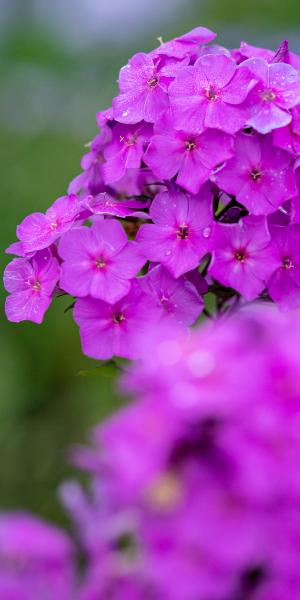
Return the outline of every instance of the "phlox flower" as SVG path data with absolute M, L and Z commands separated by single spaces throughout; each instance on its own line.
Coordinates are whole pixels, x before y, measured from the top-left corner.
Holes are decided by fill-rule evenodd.
M 23 250 L 26 254 L 49 247 L 54 242 L 64 233 L 70 229 L 81 211 L 81 204 L 76 195 L 72 194 L 57 199 L 45 214 L 37 212 L 29 215 L 17 226 L 17 238 L 21 241 Z
M 109 193 L 105 192 L 94 196 L 87 196 L 84 201 L 84 205 L 95 215 L 109 215 L 124 219 L 128 217 L 142 218 L 146 219 L 150 216 L 142 209 L 147 209 L 150 204 L 150 200 L 137 200 L 133 199 L 125 200 L 119 200 L 113 197 Z
M 214 227 L 212 260 L 209 269 L 210 275 L 224 285 L 234 288 L 244 296 L 246 300 L 253 300 L 266 288 L 266 281 L 276 268 L 278 264 L 278 258 L 275 247 L 270 242 L 270 236 L 265 218 L 251 216 L 244 219 L 235 224 L 226 224 L 216 223 Z
M 116 124 L 112 130 L 112 140 L 105 146 L 104 151 L 105 162 L 102 168 L 105 183 L 108 184 L 119 180 L 125 173 L 128 168 L 136 169 L 140 167 L 144 153 L 145 146 L 151 137 L 152 129 L 150 125 L 145 123 L 131 126 L 130 125 Z
M 173 319 L 180 324 L 185 325 L 192 325 L 202 312 L 204 305 L 203 301 L 196 288 L 189 280 L 184 277 L 176 279 L 162 266 L 157 266 L 150 270 L 147 274 L 139 279 L 140 286 L 143 291 L 151 296 L 158 307 L 162 318 Z
M 59 278 L 59 265 L 57 259 L 53 257 L 47 249 L 36 253 L 32 259 L 17 258 L 10 262 L 7 266 L 4 273 L 4 283 L 5 289 L 11 294 L 6 298 L 5 309 L 6 315 L 9 321 L 17 322 L 28 320 L 38 323 L 43 322 L 44 315 L 52 300 L 53 292 Z
M 292 118 L 289 110 L 300 102 L 300 73 L 290 65 L 281 62 L 269 64 L 264 58 L 256 57 L 247 60 L 243 62 L 240 68 L 243 70 L 248 70 L 251 74 L 258 82 L 252 90 L 247 99 L 247 104 L 250 111 L 247 121 L 248 126 L 254 127 L 260 133 L 265 134 L 277 128 L 283 127 L 289 124 Z
M 159 312 L 152 298 L 143 292 L 137 281 L 133 282 L 129 293 L 115 304 L 110 304 L 106 302 L 88 297 L 77 300 L 74 309 L 74 319 L 79 327 L 83 352 L 90 357 L 103 360 L 108 359 L 115 355 L 130 359 L 137 358 L 139 354 L 139 349 L 135 341 L 137 334 L 147 327 L 151 322 L 155 323 Z
M 103 171 L 102 166 L 105 161 L 103 151 L 105 146 L 111 139 L 112 134 L 110 127 L 109 127 L 103 123 L 101 132 L 88 144 L 90 150 L 81 158 L 81 167 L 83 171 L 71 181 L 68 187 L 68 194 L 74 193 L 76 194 L 82 191 L 88 194 L 97 194 L 105 190 L 105 186 L 103 176 Z
M 114 303 L 127 294 L 130 288 L 130 281 L 137 273 L 145 262 L 136 243 L 129 241 L 121 224 L 115 220 L 109 219 L 97 221 L 90 227 L 77 227 L 63 236 L 59 245 L 59 253 L 63 261 L 61 269 L 60 287 L 72 295 L 80 297 L 90 296 L 110 303 Z
M 207 181 L 214 168 L 222 163 L 233 155 L 233 137 L 223 132 L 209 129 L 200 134 L 194 134 L 174 129 L 173 120 L 171 114 L 165 114 L 156 123 L 153 136 L 146 152 L 144 160 L 158 178 L 165 180 L 170 179 L 177 175 L 176 183 L 192 194 L 198 193 L 202 184 Z
M 0 553 L 1 557 L 0 574 L 0 597 L 4 600 L 33 600 L 39 598 L 46 600 L 73 600 L 75 577 L 73 560 L 74 556 L 74 550 L 72 542 L 63 531 L 47 523 L 36 517 L 24 512 L 9 512 L 0 514 Z
M 290 112 L 292 117 L 291 121 L 287 126 L 277 129 L 273 130 L 273 142 L 275 146 L 283 149 L 292 153 L 296 156 L 300 154 L 300 106 L 291 109 Z
M 152 52 L 155 54 L 167 55 L 167 56 L 180 59 L 185 57 L 189 53 L 197 51 L 199 45 L 206 44 L 216 38 L 216 34 L 214 32 L 204 27 L 197 27 L 189 32 L 168 42 L 162 42 L 160 46 Z
M 296 309 L 300 307 L 300 225 L 296 223 L 288 226 L 270 225 L 270 232 L 273 240 L 278 250 L 279 258 L 277 268 L 267 282 L 268 291 L 272 299 L 284 310 Z
M 207 54 L 199 58 L 193 66 L 184 67 L 180 72 L 175 80 L 169 87 L 170 103 L 174 118 L 175 128 L 196 133 L 202 131 L 205 127 L 219 129 L 228 133 L 235 133 L 245 125 L 247 118 L 247 112 L 241 105 L 247 96 L 252 84 L 252 78 L 247 71 L 238 69 L 234 61 L 224 54 L 214 55 Z
M 197 267 L 201 258 L 208 252 L 211 232 L 212 220 L 211 201 L 212 197 L 209 184 L 198 196 L 189 196 L 180 191 L 170 191 L 159 193 L 154 199 L 150 208 L 150 214 L 153 224 L 145 224 L 140 227 L 136 238 L 146 259 L 163 264 L 175 278 Z
M 132 57 L 128 63 L 120 70 L 119 81 L 120 95 L 113 99 L 113 109 L 114 119 L 119 122 L 133 124 L 143 120 L 150 123 L 155 122 L 163 110 L 167 109 L 169 104 L 167 90 L 167 84 L 163 76 L 161 79 L 159 71 L 155 64 L 154 60 L 148 55 L 143 53 L 138 53 Z
M 266 215 L 272 213 L 285 201 L 294 197 L 297 192 L 295 175 L 290 154 L 273 146 L 271 136 L 265 137 L 241 133 L 236 136 L 235 156 L 226 163 L 225 167 L 218 172 L 212 178 L 222 190 L 235 196 L 238 202 L 242 203 L 253 215 Z

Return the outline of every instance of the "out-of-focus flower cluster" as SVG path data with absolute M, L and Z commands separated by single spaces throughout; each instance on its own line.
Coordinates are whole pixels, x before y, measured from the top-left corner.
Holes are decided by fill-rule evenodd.
M 69 184 L 68 195 L 58 198 L 45 214 L 34 213 L 26 217 L 17 228 L 18 240 L 7 251 L 18 255 L 5 270 L 5 286 L 9 294 L 6 304 L 6 315 L 12 321 L 30 320 L 40 323 L 54 295 L 64 293 L 75 298 L 74 318 L 80 329 L 83 351 L 95 359 L 107 359 L 114 355 L 136 359 L 140 350 L 133 341 L 135 332 L 148 324 L 173 320 L 186 328 L 195 322 L 203 310 L 203 295 L 210 292 L 216 295 L 219 309 L 232 297 L 250 301 L 262 295 L 272 299 L 284 310 L 300 307 L 300 57 L 290 51 L 285 41 L 276 52 L 242 43 L 239 49 L 230 50 L 212 43 L 216 34 L 199 26 L 187 34 L 161 45 L 150 53 L 137 53 L 119 73 L 119 92 L 109 109 L 97 115 L 99 131 L 82 160 L 82 172 Z
M 95 429 L 90 447 L 78 447 L 73 450 L 73 462 L 89 473 L 90 485 L 86 492 L 75 481 L 64 484 L 60 493 L 77 526 L 77 541 L 84 557 L 84 567 L 76 580 L 76 592 L 72 587 L 71 549 L 62 538 L 19 518 L 14 522 L 12 516 L 0 518 L 0 597 L 6 600 L 55 600 L 210 600 L 298 600 L 300 593 L 299 557 L 300 549 L 300 360 L 299 356 L 300 318 L 298 314 L 279 313 L 277 307 L 262 305 L 241 308 L 235 316 L 224 317 L 215 323 L 208 323 L 192 335 L 167 324 L 148 335 L 142 357 L 123 378 L 123 389 L 135 396 L 135 401 Z M 1 585 L 21 586 L 19 595 L 1 594 Z M 44 576 L 44 592 L 38 594 Z

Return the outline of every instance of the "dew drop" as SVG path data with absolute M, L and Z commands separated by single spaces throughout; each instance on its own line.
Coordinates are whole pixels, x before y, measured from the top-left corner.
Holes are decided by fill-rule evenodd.
M 203 236 L 204 238 L 208 238 L 210 236 L 211 232 L 211 228 L 209 227 L 208 227 L 204 229 L 203 232 Z
M 172 250 L 168 250 L 165 254 L 165 256 L 170 256 L 172 252 L 170 251 Z

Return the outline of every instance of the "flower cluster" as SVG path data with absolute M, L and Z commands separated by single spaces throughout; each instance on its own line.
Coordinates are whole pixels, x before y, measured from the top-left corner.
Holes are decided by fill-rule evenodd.
M 299 317 L 280 314 L 275 307 L 244 307 L 237 315 L 207 326 L 190 337 L 166 323 L 159 332 L 150 333 L 141 360 L 126 377 L 125 388 L 137 395 L 136 403 L 124 409 L 94 431 L 92 449 L 76 448 L 73 460 L 92 474 L 92 494 L 86 496 L 74 482 L 63 487 L 63 499 L 78 522 L 87 558 L 87 570 L 79 594 L 79 600 L 251 600 L 298 600 L 300 592 L 299 563 L 300 539 L 300 480 L 299 476 L 300 444 L 299 428 L 300 402 Z
M 0 600 L 75 600 L 75 573 L 73 561 L 74 557 L 74 549 L 73 545 L 64 532 L 24 512 L 16 513 L 0 513 Z
M 137 53 L 119 73 L 119 92 L 109 109 L 96 115 L 99 131 L 82 160 L 82 171 L 70 184 L 67 195 L 57 199 L 45 214 L 35 213 L 27 216 L 17 228 L 18 241 L 9 247 L 8 252 L 18 255 L 5 270 L 5 286 L 10 295 L 5 306 L 8 319 L 17 322 L 28 319 L 40 324 L 54 294 L 70 294 L 75 301 L 74 318 L 80 329 L 83 351 L 95 359 L 107 359 L 114 355 L 136 359 L 140 351 L 134 341 L 134 332 L 144 330 L 148 324 L 173 320 L 185 329 L 195 322 L 204 310 L 203 294 L 215 293 L 218 309 L 225 309 L 229 299 L 234 298 L 249 302 L 261 296 L 274 300 L 284 310 L 300 307 L 300 57 L 290 51 L 285 41 L 276 52 L 242 43 L 239 49 L 229 50 L 213 43 L 215 33 L 199 26 L 187 34 L 161 45 L 150 53 Z
M 136 400 L 93 430 L 91 447 L 75 447 L 72 453 L 74 463 L 89 473 L 90 485 L 86 492 L 74 481 L 65 483 L 61 489 L 61 497 L 76 524 L 81 566 L 74 579 L 73 546 L 62 533 L 31 517 L 18 514 L 0 515 L 0 597 L 6 600 L 190 600 L 298 600 L 300 592 L 299 563 L 300 541 L 300 438 L 299 431 L 300 401 L 299 314 L 279 313 L 277 308 L 266 303 L 241 308 L 234 316 L 224 316 L 215 322 L 209 322 L 191 335 L 166 321 L 155 331 L 150 324 L 141 357 L 123 378 L 123 389 L 135 396 Z

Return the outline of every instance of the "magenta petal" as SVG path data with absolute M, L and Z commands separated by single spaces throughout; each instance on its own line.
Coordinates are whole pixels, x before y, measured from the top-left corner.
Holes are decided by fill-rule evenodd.
M 21 258 L 16 258 L 9 263 L 6 267 L 4 273 L 4 286 L 7 291 L 11 293 L 24 291 L 28 290 L 28 285 L 27 281 L 33 276 L 34 272 L 31 264 L 28 260 Z
M 20 322 L 26 320 L 32 321 L 39 324 L 43 321 L 44 315 L 51 302 L 51 297 L 28 290 L 26 291 L 18 292 L 11 295 L 6 298 L 5 307 L 6 316 L 9 321 L 16 322 Z
M 157 225 L 145 224 L 140 227 L 136 240 L 140 246 L 141 251 L 146 259 L 156 262 L 164 262 L 167 257 L 171 254 L 175 236 L 171 227 L 169 228 L 163 228 Z
M 280 268 L 271 277 L 268 282 L 268 290 L 271 297 L 274 301 L 278 303 L 282 310 L 288 310 L 295 309 L 300 307 L 300 288 L 291 276 L 288 270 Z
M 163 179 L 171 179 L 178 172 L 183 158 L 184 148 L 184 143 L 180 140 L 173 138 L 160 135 L 154 135 L 145 155 L 144 158 L 145 163 L 149 166 L 157 177 Z
M 204 182 L 208 180 L 211 170 L 203 165 L 202 160 L 200 153 L 196 150 L 185 154 L 183 162 L 180 168 L 179 173 L 176 180 L 178 184 L 189 192 L 196 195 L 199 191 L 201 186 Z

